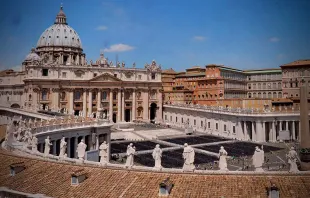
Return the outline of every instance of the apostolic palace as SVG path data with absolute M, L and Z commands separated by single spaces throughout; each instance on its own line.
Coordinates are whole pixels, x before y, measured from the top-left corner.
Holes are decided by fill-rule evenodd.
M 310 133 L 309 128 L 310 88 L 310 60 L 298 60 L 269 69 L 241 70 L 219 64 L 208 64 L 203 67 L 194 66 L 178 73 L 172 68 L 164 70 L 154 59 L 143 66 L 110 60 L 101 51 L 97 60 L 88 60 L 82 46 L 82 41 L 77 32 L 69 26 L 67 18 L 61 6 L 54 23 L 43 32 L 37 42 L 36 47 L 32 48 L 21 64 L 21 72 L 10 69 L 0 71 L 0 197 L 18 198 L 23 197 L 43 198 L 58 197 L 104 198 L 109 197 L 216 197 L 227 198 L 236 197 L 255 198 L 310 197 Z

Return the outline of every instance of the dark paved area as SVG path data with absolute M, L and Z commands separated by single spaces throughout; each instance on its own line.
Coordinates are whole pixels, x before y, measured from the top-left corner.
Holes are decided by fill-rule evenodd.
M 132 142 L 133 144 L 136 148 L 136 151 L 149 150 L 150 150 L 154 149 L 157 143 L 149 141 L 141 141 L 137 142 Z M 113 143 L 112 141 L 111 146 L 111 154 L 118 153 L 125 153 L 127 149 L 127 147 L 131 142 L 129 142 Z M 160 144 L 160 147 L 163 148 L 169 147 L 170 146 Z
M 161 140 L 181 145 L 185 145 L 183 144 L 188 143 L 190 145 L 201 144 L 205 143 L 218 142 L 220 141 L 231 140 L 226 138 L 221 137 L 211 136 L 204 135 L 202 136 L 191 136 L 178 138 L 164 139 Z

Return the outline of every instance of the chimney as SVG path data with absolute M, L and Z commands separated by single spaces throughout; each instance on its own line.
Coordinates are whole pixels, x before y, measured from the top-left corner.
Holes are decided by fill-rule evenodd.
M 13 176 L 14 176 L 18 173 L 24 170 L 25 169 L 25 165 L 24 162 L 16 162 L 18 163 L 14 163 L 10 165 L 10 175 Z
M 72 173 L 71 176 L 71 185 L 79 185 L 81 183 L 86 179 L 87 179 L 87 175 L 85 170 L 84 172 L 84 169 L 79 169 L 81 170 L 78 170 Z
M 162 182 L 159 185 L 159 196 L 169 196 L 173 186 L 173 184 L 169 177 L 167 178 Z

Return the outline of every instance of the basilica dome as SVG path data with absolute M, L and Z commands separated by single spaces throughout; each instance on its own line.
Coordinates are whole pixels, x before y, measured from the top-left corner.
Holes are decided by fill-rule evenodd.
M 40 37 L 37 43 L 37 48 L 44 47 L 69 47 L 82 49 L 82 44 L 80 39 L 78 35 L 74 29 L 67 24 L 66 20 L 66 16 L 63 10 L 62 5 L 58 14 L 57 14 L 55 23 L 44 31 Z

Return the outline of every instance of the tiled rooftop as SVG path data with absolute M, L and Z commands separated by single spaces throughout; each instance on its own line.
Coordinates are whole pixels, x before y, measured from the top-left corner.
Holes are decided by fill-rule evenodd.
M 115 197 L 145 197 L 147 198 L 158 197 L 158 190 L 160 182 L 169 176 L 174 185 L 169 197 L 219 197 L 223 196 L 228 198 L 239 197 L 267 197 L 266 191 L 266 187 L 270 187 L 270 182 L 271 178 L 280 191 L 280 197 L 299 197 L 301 198 L 310 197 L 310 175 L 236 175 L 205 175 L 193 174 L 161 173 L 108 169 L 84 166 L 83 171 L 88 173 L 88 178 L 77 186 L 71 186 L 71 174 L 76 171 L 81 170 L 81 166 L 76 166 L 67 164 L 63 164 L 13 156 L 7 151 L 0 150 L 0 186 L 4 186 L 17 191 L 31 193 L 35 194 L 38 193 L 53 197 L 76 197 L 90 198 Z M 26 169 L 13 176 L 9 175 L 9 165 L 21 161 L 25 163 Z
M 308 65 L 309 67 L 310 63 L 310 59 L 307 59 L 303 60 L 297 60 L 293 62 L 287 64 L 281 65 L 281 67 L 286 66 L 304 66 Z

